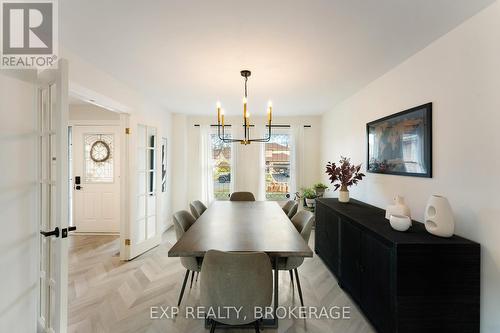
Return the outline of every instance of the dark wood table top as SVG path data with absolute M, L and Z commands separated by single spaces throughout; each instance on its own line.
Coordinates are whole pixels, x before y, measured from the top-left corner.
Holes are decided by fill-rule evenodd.
M 201 257 L 209 250 L 214 249 L 224 251 L 260 251 L 265 252 L 271 256 L 282 257 L 312 257 L 313 253 L 281 208 L 276 202 L 258 201 L 246 202 L 215 201 L 200 217 L 174 246 L 168 252 L 168 257 Z

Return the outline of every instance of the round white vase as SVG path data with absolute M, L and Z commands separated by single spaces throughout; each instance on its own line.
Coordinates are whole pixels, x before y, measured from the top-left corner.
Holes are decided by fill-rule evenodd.
M 410 209 L 405 203 L 404 197 L 400 196 L 401 195 L 396 195 L 393 200 L 393 204 L 387 206 L 385 216 L 385 218 L 389 220 L 391 215 L 400 215 L 407 216 L 411 218 L 411 214 Z
M 398 231 L 402 231 L 403 232 L 409 229 L 412 224 L 410 217 L 403 215 L 399 215 L 395 214 L 397 215 L 391 215 L 389 221 L 390 219 L 390 224 L 392 228 Z
M 350 199 L 349 192 L 348 190 L 345 191 L 341 190 L 340 189 L 338 198 L 339 202 L 346 203 L 348 203 Z
M 426 230 L 430 233 L 437 236 L 444 237 L 449 237 L 453 236 L 454 232 L 454 220 L 452 210 L 450 205 L 448 201 L 445 197 L 437 195 L 432 195 L 429 199 L 426 207 L 424 220 Z
M 311 208 L 315 206 L 315 199 L 311 199 L 307 198 L 304 200 L 306 201 L 306 205 Z

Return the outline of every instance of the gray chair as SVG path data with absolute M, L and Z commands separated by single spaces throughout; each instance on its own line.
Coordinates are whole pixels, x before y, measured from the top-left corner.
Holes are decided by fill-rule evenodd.
M 291 220 L 295 215 L 297 213 L 298 207 L 298 203 L 296 202 L 295 201 L 293 205 L 290 209 L 287 215 Z
M 268 255 L 262 252 L 224 252 L 210 249 L 205 255 L 202 267 L 200 287 L 201 297 L 201 305 L 215 309 L 221 308 L 230 305 L 241 309 L 238 316 L 234 310 L 228 314 L 224 313 L 222 318 L 211 318 L 211 333 L 215 331 L 217 323 L 229 325 L 244 325 L 254 323 L 256 332 L 259 332 L 259 322 L 260 318 L 256 318 L 254 309 L 258 307 L 267 307 L 271 305 L 272 301 L 273 284 L 272 267 Z
M 282 208 L 286 215 L 287 213 L 287 216 L 289 212 L 293 205 L 294 205 L 295 201 L 293 200 L 288 200 Z
M 230 201 L 255 201 L 255 197 L 254 197 L 253 193 L 249 192 L 233 192 L 230 197 Z
M 314 220 L 314 214 L 308 211 L 302 210 L 296 214 L 292 217 L 291 221 L 306 243 L 306 245 L 309 241 L 310 236 Z M 278 261 L 278 270 L 285 270 L 289 271 L 292 284 L 294 280 L 293 277 L 293 271 L 295 274 L 296 282 L 301 304 L 304 307 L 303 297 L 298 273 L 298 267 L 303 263 L 304 259 L 303 257 L 289 257 Z
M 190 203 L 190 210 L 195 219 L 198 219 L 203 213 L 207 208 L 201 201 L 197 200 L 196 200 Z
M 189 275 L 191 271 L 191 283 L 190 288 L 192 288 L 195 271 L 197 273 L 201 272 L 202 258 L 190 257 L 181 257 L 180 260 L 186 271 L 177 306 L 180 306 L 181 302 Z M 189 228 L 193 225 L 196 220 L 189 212 L 184 210 L 177 212 L 173 215 L 174 227 L 176 234 L 177 241 L 179 240 Z

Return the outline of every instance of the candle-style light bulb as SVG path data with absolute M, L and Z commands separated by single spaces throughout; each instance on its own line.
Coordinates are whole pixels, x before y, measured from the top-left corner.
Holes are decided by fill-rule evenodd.
M 218 123 L 220 123 L 220 117 L 221 103 L 218 101 L 216 104 L 217 111 L 218 117 Z
M 222 109 L 220 110 L 221 116 L 221 121 L 223 128 L 224 126 L 224 109 Z
M 272 103 L 270 100 L 268 103 L 268 118 L 269 124 L 272 120 Z

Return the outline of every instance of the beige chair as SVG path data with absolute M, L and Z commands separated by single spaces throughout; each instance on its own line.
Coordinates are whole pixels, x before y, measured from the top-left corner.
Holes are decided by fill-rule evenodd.
M 253 193 L 249 192 L 233 192 L 230 197 L 230 201 L 255 201 L 255 197 L 254 197 Z
M 309 241 L 310 236 L 314 220 L 314 214 L 308 211 L 302 210 L 296 214 L 292 217 L 291 221 L 306 243 L 306 245 Z M 304 259 L 303 257 L 289 257 L 278 261 L 278 270 L 285 270 L 289 271 L 291 280 L 293 285 L 293 275 L 292 270 L 295 274 L 296 282 L 300 299 L 301 305 L 304 306 L 303 297 L 297 268 L 303 263 Z
M 259 322 L 261 318 L 257 318 L 254 309 L 258 307 L 267 307 L 271 305 L 272 301 L 273 284 L 272 267 L 268 255 L 262 252 L 226 252 L 211 250 L 206 253 L 203 261 L 200 286 L 201 296 L 201 305 L 207 308 L 211 307 L 217 314 L 217 310 L 230 305 L 241 309 L 238 316 L 235 311 L 231 311 L 220 318 L 211 318 L 211 333 L 215 331 L 217 323 L 229 325 L 245 325 L 253 322 L 257 333 L 259 330 Z
M 190 288 L 192 288 L 195 271 L 197 273 L 201 272 L 202 258 L 190 257 L 180 257 L 181 264 L 186 268 L 186 271 L 178 302 L 177 306 L 180 306 L 181 302 L 189 275 L 191 271 L 191 283 Z M 178 241 L 184 234 L 193 224 L 197 220 L 188 212 L 184 210 L 177 212 L 173 215 L 174 227 L 176 235 Z
M 282 208 L 286 215 L 287 213 L 287 216 L 289 212 L 293 205 L 294 205 L 295 201 L 293 200 L 288 200 Z
M 190 210 L 195 219 L 198 219 L 203 213 L 207 208 L 201 201 L 197 200 L 190 203 Z
M 296 202 L 295 201 L 293 205 L 290 209 L 287 215 L 291 220 L 295 215 L 297 213 L 298 207 L 298 203 Z

